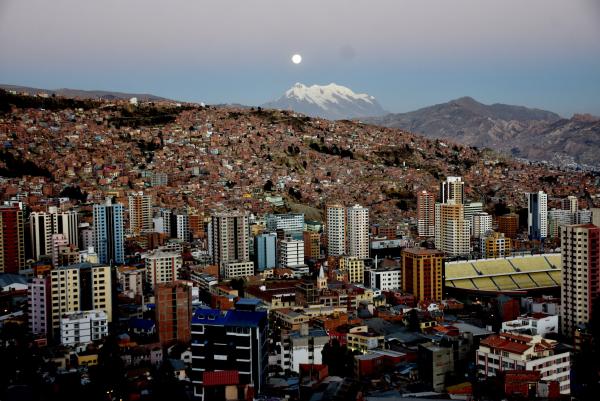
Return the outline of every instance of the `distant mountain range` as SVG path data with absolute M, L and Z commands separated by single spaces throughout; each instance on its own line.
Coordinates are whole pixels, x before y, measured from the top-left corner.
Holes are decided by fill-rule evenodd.
M 600 167 L 600 119 L 589 115 L 576 115 L 569 119 L 561 118 L 558 114 L 542 110 L 503 104 L 484 105 L 469 97 L 465 97 L 406 113 L 389 114 L 382 116 L 364 118 L 365 122 L 388 127 L 399 128 L 424 135 L 430 138 L 445 139 L 467 145 L 488 148 L 531 160 L 549 161 L 563 166 L 574 163 Z
M 26 92 L 30 94 L 46 93 L 46 94 L 50 95 L 54 94 L 70 98 L 87 99 L 96 99 L 111 100 L 128 99 L 135 97 L 141 101 L 155 101 L 170 100 L 165 98 L 149 94 L 124 93 L 122 92 L 98 90 L 83 90 L 63 88 L 57 89 L 44 89 L 29 87 L 14 85 L 0 84 L 0 89 L 10 90 L 18 92 Z
M 333 120 L 346 119 L 350 119 L 360 117 L 379 116 L 387 113 L 373 97 L 367 94 L 354 93 L 351 89 L 334 83 L 322 86 L 318 85 L 307 86 L 301 83 L 296 83 L 277 100 L 263 104 L 262 107 L 266 108 L 286 110 L 291 110 L 314 117 L 320 117 Z

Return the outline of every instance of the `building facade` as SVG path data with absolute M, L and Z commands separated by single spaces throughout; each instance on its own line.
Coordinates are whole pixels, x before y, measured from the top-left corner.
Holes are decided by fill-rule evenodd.
M 526 195 L 528 203 L 528 235 L 531 240 L 544 240 L 547 236 L 547 194 L 542 191 L 539 191 L 535 193 L 527 193 Z
M 417 301 L 437 301 L 442 300 L 443 284 L 443 260 L 444 256 L 442 252 L 433 250 L 410 248 L 402 250 L 402 290 L 414 295 Z
M 459 255 L 465 255 L 470 253 L 470 222 L 464 218 L 464 214 L 463 205 L 450 200 L 449 203 L 436 203 L 436 210 L 435 215 L 436 219 L 435 234 L 435 244 L 436 248 L 452 256 Z
M 123 214 L 123 206 L 120 204 L 113 204 L 108 199 L 105 205 L 94 205 L 93 209 L 94 231 L 95 248 L 100 262 L 108 264 L 115 263 L 119 264 L 124 263 L 124 237 Z
M 211 255 L 213 259 L 213 263 L 219 265 L 221 269 L 230 261 L 249 261 L 249 234 L 250 232 L 248 215 L 243 212 L 224 212 L 211 215 L 211 223 L 209 228 L 210 246 Z
M 348 255 L 363 259 L 369 258 L 369 209 L 356 204 L 354 206 L 347 208 L 347 229 Z
M 261 272 L 268 269 L 274 269 L 277 265 L 276 255 L 277 241 L 277 237 L 276 233 L 263 233 L 258 235 L 254 239 L 254 253 L 255 265 L 258 272 Z
M 142 192 L 139 192 L 128 197 L 129 209 L 129 218 L 130 232 L 134 235 L 139 235 L 144 232 L 150 232 L 153 230 L 152 199 L 151 195 L 146 195 Z
M 338 204 L 327 206 L 327 220 L 326 224 L 327 232 L 327 242 L 328 256 L 338 256 L 346 254 L 346 214 L 345 207 Z
M 108 335 L 108 318 L 105 310 L 90 310 L 79 312 L 66 312 L 61 316 L 60 325 L 60 334 L 61 344 L 65 346 L 74 346 L 87 344 L 99 340 Z
M 435 234 L 435 195 L 425 190 L 417 193 L 417 215 L 418 235 L 424 237 L 433 237 Z
M 191 287 L 184 283 L 171 282 L 157 284 L 155 290 L 156 317 L 156 321 L 160 343 L 164 346 L 169 346 L 178 342 L 187 343 L 191 340 L 191 335 L 190 331 L 192 314 L 192 306 Z
M 9 273 L 18 274 L 25 266 L 25 251 L 24 228 L 23 212 L 18 204 L 10 205 L 0 206 L 0 273 Z
M 464 183 L 461 177 L 456 177 L 450 176 L 444 181 L 440 184 L 440 203 L 448 203 L 451 199 L 456 203 L 461 204 L 465 202 L 464 193 Z
M 155 251 L 146 255 L 145 259 L 146 281 L 152 290 L 155 288 L 156 284 L 163 283 L 169 283 L 178 279 L 179 271 L 183 265 L 183 260 L 181 254 L 177 252 L 169 252 Z

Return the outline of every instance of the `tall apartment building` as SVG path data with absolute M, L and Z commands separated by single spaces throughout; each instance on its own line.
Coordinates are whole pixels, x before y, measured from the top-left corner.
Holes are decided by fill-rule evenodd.
M 577 326 L 581 324 L 586 324 L 591 320 L 593 300 L 600 295 L 600 228 L 588 223 L 587 225 L 569 225 L 561 227 L 561 255 L 562 263 L 561 286 L 561 330 L 563 334 L 571 337 Z
M 254 239 L 254 257 L 256 269 L 259 272 L 269 269 L 274 269 L 277 265 L 276 255 L 277 241 L 277 233 L 263 233 L 258 235 Z
M 142 192 L 139 192 L 128 197 L 129 211 L 129 222 L 130 230 L 133 235 L 138 235 L 144 232 L 150 232 L 153 230 L 152 199 L 151 195 L 146 195 Z
M 46 336 L 50 334 L 51 299 L 50 276 L 44 277 L 34 277 L 28 284 L 28 318 L 29 332 L 34 335 Z
M 177 252 L 170 252 L 154 251 L 145 256 L 146 281 L 152 290 L 158 283 L 169 283 L 178 279 L 179 271 L 183 265 L 183 260 L 181 254 Z
M 280 248 L 280 258 L 279 265 L 282 267 L 290 267 L 288 268 L 304 265 L 304 242 L 300 240 L 291 239 L 291 238 L 289 239 L 285 239 L 279 242 Z
M 414 295 L 417 301 L 438 301 L 442 299 L 443 283 L 443 261 L 444 255 L 441 251 L 434 250 L 411 248 L 402 250 L 402 290 Z
M 464 255 L 470 253 L 470 222 L 464 218 L 463 204 L 455 203 L 452 199 L 449 203 L 436 203 L 436 207 L 435 218 L 436 216 L 435 244 L 436 248 L 451 255 Z
M 0 273 L 9 273 L 18 274 L 20 270 L 25 267 L 25 249 L 23 212 L 18 203 L 11 205 L 0 206 Z
M 547 194 L 542 191 L 539 191 L 535 193 L 526 193 L 528 204 L 528 235 L 531 240 L 541 240 L 547 238 Z
M 418 235 L 424 237 L 433 237 L 435 234 L 435 195 L 427 191 L 424 190 L 417 193 L 417 215 Z
M 60 331 L 60 322 L 64 313 L 87 311 L 99 309 L 106 311 L 108 323 L 112 321 L 112 283 L 110 266 L 99 264 L 82 263 L 74 265 L 59 267 L 51 271 L 50 277 L 51 299 L 51 325 L 53 334 L 58 335 Z
M 498 232 L 504 233 L 505 236 L 512 239 L 515 239 L 517 235 L 519 226 L 519 222 L 518 215 L 513 213 L 514 214 L 509 214 L 498 217 Z
M 550 209 L 547 214 L 547 237 L 552 238 L 556 238 L 560 236 L 560 227 L 565 225 L 578 224 L 576 220 L 577 213 L 573 213 L 568 209 L 556 209 Z
M 302 233 L 304 229 L 304 213 L 289 213 L 287 214 L 270 214 L 266 216 L 266 228 L 270 231 L 282 230 L 286 236 L 291 236 L 295 239 L 302 239 Z
M 384 291 L 396 290 L 401 288 L 401 273 L 400 269 L 378 269 L 376 270 L 365 270 L 364 273 L 365 277 L 364 284 L 369 287 L 374 289 L 378 289 Z
M 320 258 L 320 246 L 321 242 L 320 241 L 321 237 L 320 233 L 311 231 L 305 231 L 303 234 L 305 258 L 309 259 L 313 259 L 315 260 Z
M 143 296 L 143 285 L 144 277 L 146 274 L 146 269 L 139 268 L 130 266 L 121 266 L 117 268 L 117 278 L 122 289 L 122 293 L 129 298 L 135 299 L 137 296 Z
M 486 236 L 492 229 L 492 216 L 485 212 L 477 212 L 472 216 L 471 221 L 471 236 L 475 238 L 482 238 Z
M 68 244 L 72 244 L 79 248 L 79 244 L 78 225 L 79 227 L 78 214 L 76 211 L 59 212 L 56 207 L 50 207 L 47 212 L 32 212 L 29 217 L 29 231 L 31 243 L 31 255 L 34 259 L 38 259 L 44 255 L 48 256 L 52 254 L 51 243 L 52 234 L 63 234 Z
M 215 383 L 220 377 L 220 383 L 224 383 L 224 379 L 230 378 L 234 380 L 228 383 L 236 386 L 236 394 L 232 394 L 231 399 L 244 399 L 244 389 L 239 389 L 238 385 L 242 387 L 249 385 L 254 386 L 254 394 L 260 394 L 266 382 L 266 377 L 268 362 L 267 343 L 268 317 L 266 311 L 244 310 L 237 309 L 225 311 L 209 309 L 198 309 L 193 316 L 191 328 L 192 361 L 191 380 L 194 387 L 194 395 L 201 401 L 224 399 L 224 386 L 216 387 Z
M 51 249 L 52 263 L 54 267 L 59 266 L 59 256 L 61 252 L 61 248 L 68 246 L 68 241 L 64 234 L 53 234 L 51 237 Z M 78 260 L 74 261 L 69 261 L 72 263 L 65 263 L 68 264 L 73 264 L 78 262 Z M 79 259 L 79 255 L 77 251 L 77 259 Z
M 456 203 L 460 204 L 464 203 L 465 199 L 464 194 L 464 183 L 461 177 L 456 177 L 450 176 L 444 181 L 440 185 L 440 203 L 446 203 L 453 199 Z
M 191 239 L 191 233 L 189 225 L 189 216 L 184 213 L 176 213 L 174 212 L 170 214 L 169 229 L 170 237 L 178 239 L 185 242 L 189 242 Z
M 178 342 L 188 343 L 192 337 L 190 331 L 192 315 L 192 309 L 191 286 L 180 282 L 158 283 L 155 289 L 156 319 L 157 328 L 160 343 L 164 346 L 169 346 Z
M 365 271 L 364 259 L 354 256 L 342 256 L 339 260 L 339 270 L 343 271 L 347 271 L 348 275 L 348 279 L 350 283 L 364 283 L 364 269 Z
M 356 204 L 354 206 L 347 208 L 347 229 L 348 255 L 357 257 L 363 259 L 369 258 L 369 209 Z
M 470 203 L 464 203 L 463 206 L 463 210 L 464 218 L 470 222 L 472 222 L 473 218 L 474 215 L 478 213 L 483 213 L 483 203 L 481 202 L 472 202 Z
M 249 232 L 250 232 L 248 215 L 244 212 L 222 212 L 211 215 L 211 222 L 209 228 L 209 247 L 214 264 L 217 264 L 222 269 L 227 262 L 234 261 L 249 261 Z
M 569 210 L 571 213 L 576 214 L 579 209 L 578 204 L 578 200 L 576 196 L 569 196 L 565 199 L 562 199 L 561 204 L 561 208 L 565 210 Z
M 327 206 L 327 219 L 326 223 L 327 233 L 327 242 L 328 256 L 338 256 L 346 254 L 346 210 L 344 206 L 337 204 Z
M 113 204 L 108 198 L 105 205 L 94 205 L 93 209 L 94 231 L 95 247 L 100 263 L 104 263 L 108 264 L 113 263 L 124 263 L 124 239 L 123 216 L 123 205 L 119 204 Z
M 489 235 L 481 238 L 481 253 L 484 258 L 495 258 L 506 257 L 511 256 L 512 252 L 512 240 L 506 237 L 503 233 L 494 232 Z

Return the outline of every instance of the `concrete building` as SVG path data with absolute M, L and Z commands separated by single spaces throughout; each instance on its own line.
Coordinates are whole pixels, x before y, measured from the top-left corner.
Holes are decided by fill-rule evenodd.
M 577 214 L 572 212 L 568 209 L 553 209 L 548 211 L 547 220 L 548 227 L 547 228 L 547 236 L 551 238 L 556 238 L 560 236 L 560 227 L 572 224 L 577 224 L 576 220 Z
M 144 256 L 145 260 L 146 281 L 150 288 L 154 289 L 156 284 L 161 283 L 169 283 L 178 279 L 180 270 L 183 264 L 183 260 L 181 254 L 176 252 L 165 252 L 156 250 Z
M 570 394 L 570 351 L 556 351 L 558 344 L 555 340 L 549 340 L 539 336 L 530 336 L 521 334 L 501 333 L 481 340 L 477 353 L 476 360 L 479 373 L 487 377 L 495 376 L 502 371 L 514 370 L 531 371 L 536 370 L 540 372 L 545 381 L 559 381 L 561 394 Z
M 84 345 L 99 340 L 108 335 L 108 317 L 105 310 L 93 310 L 77 312 L 67 312 L 62 315 L 60 321 L 60 334 L 61 344 L 65 346 L 71 346 Z
M 65 313 L 86 311 L 99 309 L 105 311 L 108 322 L 112 322 L 112 286 L 110 266 L 99 264 L 82 263 L 74 265 L 58 267 L 50 272 L 50 285 L 52 298 L 51 311 L 51 325 L 54 335 L 59 335 L 61 326 L 60 322 Z
M 526 193 L 528 204 L 528 235 L 531 240 L 541 240 L 547 238 L 547 194 L 542 191 L 539 191 L 535 193 Z
M 434 250 L 411 248 L 402 250 L 402 291 L 414 294 L 416 301 L 437 301 L 442 300 L 443 277 L 443 260 L 444 256 L 442 252 Z
M 219 265 L 221 270 L 224 268 L 225 264 L 231 261 L 249 261 L 249 234 L 250 230 L 248 216 L 245 212 L 224 212 L 222 213 L 216 213 L 211 216 L 211 222 L 209 228 L 209 247 L 211 255 L 213 259 L 213 263 Z
M 292 268 L 293 267 L 300 266 L 304 265 L 304 242 L 301 240 L 288 239 L 284 239 L 279 242 L 280 250 L 280 257 L 279 266 Z
M 348 255 L 363 259 L 369 258 L 369 209 L 356 204 L 354 206 L 347 208 L 347 231 Z
M 427 191 L 424 190 L 417 193 L 417 217 L 418 235 L 424 237 L 433 237 L 435 234 L 435 195 Z
M 436 210 L 435 215 L 436 219 L 435 234 L 435 244 L 436 248 L 452 256 L 465 255 L 470 253 L 470 222 L 464 218 L 464 214 L 463 205 L 450 200 L 449 203 L 436 203 Z
M 122 289 L 122 293 L 129 298 L 133 299 L 137 297 L 143 295 L 143 280 L 146 273 L 146 269 L 133 267 L 129 266 L 122 266 L 117 269 L 117 279 Z
M 339 258 L 339 270 L 348 272 L 348 281 L 351 283 L 358 283 L 362 284 L 364 281 L 364 272 L 365 268 L 364 259 L 359 258 L 354 256 L 343 256 Z
M 128 200 L 129 206 L 129 218 L 130 232 L 134 235 L 140 235 L 141 233 L 154 231 L 153 230 L 152 197 L 150 195 L 146 195 L 142 191 L 129 196 Z
M 419 379 L 428 384 L 432 387 L 433 391 L 439 392 L 443 392 L 445 388 L 446 376 L 454 371 L 454 352 L 452 347 L 444 347 L 431 343 L 419 344 L 417 358 L 417 363 L 419 374 Z
M 254 239 L 254 259 L 257 272 L 261 272 L 265 270 L 272 269 L 277 266 L 276 254 L 277 240 L 277 233 L 263 233 L 258 235 Z
M 338 204 L 327 206 L 327 220 L 326 224 L 327 232 L 327 247 L 329 256 L 338 256 L 346 254 L 346 214 L 345 207 Z
M 561 286 L 561 328 L 562 334 L 571 337 L 577 326 L 588 323 L 592 316 L 592 310 L 593 300 L 600 295 L 600 228 L 588 223 L 587 225 L 569 225 L 561 227 L 561 257 L 562 263 Z
M 508 239 L 503 233 L 494 232 L 481 239 L 481 243 L 480 247 L 482 256 L 485 258 L 498 258 L 511 256 L 512 252 L 512 241 L 509 237 Z
M 504 233 L 507 238 L 515 239 L 517 235 L 519 226 L 518 214 L 506 214 L 508 215 L 498 216 L 498 232 Z
M 471 224 L 473 220 L 473 216 L 478 213 L 483 213 L 483 203 L 481 202 L 473 202 L 469 203 L 464 203 L 463 206 L 463 211 L 465 220 L 469 221 Z M 452 202 L 448 202 L 446 203 L 450 203 Z
M 184 283 L 178 282 L 158 283 L 155 289 L 156 321 L 160 343 L 164 346 L 169 346 L 179 342 L 186 344 L 190 341 L 191 337 L 190 331 L 192 314 L 192 291 L 190 286 Z
M 34 277 L 28 284 L 28 316 L 29 332 L 34 335 L 46 336 L 50 334 L 51 298 L 50 279 L 49 275 L 48 277 Z
M 170 214 L 170 228 L 169 230 L 171 238 L 176 238 L 184 242 L 189 242 L 191 239 L 191 233 L 189 223 L 189 218 L 188 214 L 184 213 L 176 213 L 174 212 Z
M 320 258 L 320 245 L 321 235 L 319 232 L 309 231 L 304 231 L 303 234 L 305 258 L 310 259 L 316 260 Z
M 225 264 L 224 269 L 224 280 L 230 280 L 236 278 L 241 278 L 251 276 L 255 274 L 254 262 L 250 261 L 230 261 Z
M 444 181 L 440 184 L 440 203 L 447 203 L 452 200 L 457 204 L 461 204 L 465 202 L 464 191 L 464 183 L 461 177 L 456 177 L 450 176 Z
M 59 212 L 56 207 L 50 207 L 47 212 L 32 212 L 29 217 L 29 235 L 30 239 L 31 255 L 34 259 L 38 259 L 42 256 L 48 256 L 52 255 L 51 240 L 53 234 L 63 234 L 68 244 L 72 244 L 79 248 L 79 241 L 78 226 L 79 228 L 78 213 L 75 211 Z
M 124 239 L 123 216 L 123 205 L 119 204 L 113 204 L 108 198 L 105 205 L 94 205 L 93 210 L 95 249 L 98 254 L 100 262 L 105 264 L 118 263 L 116 264 L 124 263 Z
M 237 309 L 225 311 L 209 309 L 198 309 L 193 316 L 191 328 L 192 364 L 190 377 L 194 388 L 194 396 L 201 401 L 208 401 L 218 399 L 224 399 L 224 394 L 214 394 L 211 385 L 216 373 L 222 376 L 235 376 L 239 385 L 245 386 L 252 385 L 254 389 L 254 394 L 260 394 L 265 384 L 268 364 L 267 343 L 268 317 L 267 312 L 248 309 L 241 310 Z M 245 399 L 243 390 L 236 393 L 234 399 Z
M 504 332 L 521 333 L 533 335 L 539 335 L 543 337 L 550 333 L 558 333 L 559 325 L 558 315 L 551 315 L 544 313 L 532 313 L 523 315 L 514 320 L 503 322 L 501 331 Z
M 302 233 L 304 229 L 304 213 L 289 213 L 287 214 L 270 214 L 266 216 L 266 228 L 270 231 L 282 230 L 286 236 L 290 236 L 295 239 L 302 239 Z
M 321 329 L 309 329 L 307 323 L 304 323 L 298 331 L 287 332 L 283 331 L 281 341 L 281 369 L 288 370 L 295 372 L 300 372 L 300 364 L 322 364 L 322 351 L 325 345 L 329 343 L 331 339 L 325 330 Z
M 485 212 L 477 212 L 471 216 L 471 236 L 478 239 L 482 238 L 488 235 L 492 230 L 492 216 Z
M 23 210 L 21 208 L 20 203 L 16 203 L 11 206 L 8 205 L 0 206 L 0 273 L 9 273 L 18 274 L 25 266 L 25 251 L 24 228 Z
M 364 274 L 365 276 L 365 280 L 364 282 L 365 286 L 383 291 L 387 291 L 400 289 L 402 284 L 401 281 L 401 273 L 400 269 L 380 269 L 376 270 L 365 270 Z

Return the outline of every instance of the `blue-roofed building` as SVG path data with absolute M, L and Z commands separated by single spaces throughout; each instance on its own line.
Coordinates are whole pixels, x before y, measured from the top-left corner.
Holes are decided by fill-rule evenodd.
M 204 374 L 208 372 L 226 371 L 231 372 L 238 372 L 240 385 L 238 399 L 243 399 L 243 385 L 252 385 L 256 394 L 261 392 L 266 380 L 266 369 L 268 364 L 267 343 L 268 316 L 266 311 L 256 311 L 256 303 L 248 300 L 242 300 L 238 309 L 223 311 L 216 309 L 199 309 L 195 311 L 192 320 L 192 366 L 191 379 L 194 386 L 194 395 L 203 401 L 209 398 L 204 385 Z M 211 388 L 210 397 L 225 398 L 213 393 L 219 390 Z
M 156 324 L 154 320 L 149 319 L 131 318 L 128 323 L 128 326 L 132 333 L 139 335 L 148 336 L 152 335 L 156 333 Z

